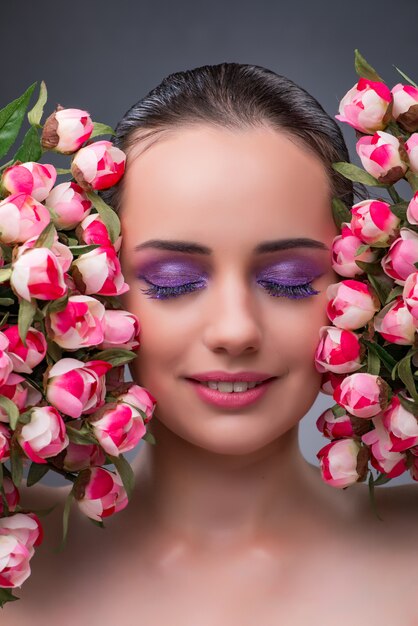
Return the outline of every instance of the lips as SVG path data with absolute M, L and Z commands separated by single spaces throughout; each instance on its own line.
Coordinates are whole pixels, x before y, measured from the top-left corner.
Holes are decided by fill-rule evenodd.
M 224 409 L 241 409 L 255 403 L 263 397 L 276 377 L 265 380 L 255 387 L 242 392 L 222 392 L 216 389 L 211 389 L 201 382 L 190 378 L 186 379 L 194 389 L 200 399 L 206 403 Z

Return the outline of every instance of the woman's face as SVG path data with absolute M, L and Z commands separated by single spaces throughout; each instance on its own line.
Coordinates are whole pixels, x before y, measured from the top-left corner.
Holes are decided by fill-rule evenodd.
M 327 324 L 325 287 L 338 279 L 331 267 L 330 247 L 337 230 L 332 219 L 328 176 L 318 158 L 269 126 L 235 131 L 203 125 L 173 130 L 142 153 L 141 141 L 135 148 L 135 157 L 127 160 L 121 212 L 123 242 L 121 253 L 122 270 L 131 290 L 122 296 L 123 307 L 137 315 L 141 326 L 139 356 L 130 364 L 134 382 L 148 389 L 158 400 L 154 416 L 180 437 L 207 450 L 225 454 L 246 454 L 266 446 L 298 423 L 315 400 L 320 387 L 321 376 L 313 366 L 320 326 Z M 200 396 L 203 383 L 194 383 L 187 379 L 216 369 L 226 373 L 257 372 L 274 379 L 264 387 L 264 392 L 257 400 L 242 406 L 219 406 Z M 184 250 L 173 249 L 181 242 Z

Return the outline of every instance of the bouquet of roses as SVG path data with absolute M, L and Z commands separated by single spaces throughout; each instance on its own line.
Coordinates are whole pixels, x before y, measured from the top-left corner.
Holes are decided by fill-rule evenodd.
M 27 116 L 30 126 L 14 156 L 0 167 L 0 604 L 17 599 L 10 589 L 21 585 L 30 575 L 30 560 L 44 535 L 38 512 L 20 506 L 20 487 L 24 468 L 28 466 L 26 485 L 33 486 L 50 470 L 57 472 L 73 483 L 64 507 L 62 548 L 65 543 L 71 504 L 75 501 L 83 513 L 96 524 L 103 526 L 103 519 L 127 506 L 134 481 L 132 468 L 122 454 L 133 449 L 141 439 L 155 443 L 146 428 L 157 402 L 146 389 L 124 379 L 125 364 L 134 358 L 139 345 L 140 324 L 136 317 L 122 309 L 118 297 L 129 289 L 122 274 L 118 254 L 121 243 L 119 218 L 97 193 L 116 184 L 124 174 L 126 155 L 108 140 L 92 141 L 95 137 L 114 133 L 111 127 L 92 121 L 87 111 L 59 106 L 41 125 L 47 90 L 42 81 L 38 100 Z M 7 156 L 18 137 L 36 82 L 23 95 L 0 110 L 0 158 Z M 71 157 L 71 168 L 63 169 L 38 162 L 47 150 Z M 56 184 L 59 175 L 70 175 L 70 179 Z
M 374 488 L 407 471 L 418 481 L 418 395 L 416 383 L 418 374 L 418 267 L 418 86 L 396 67 L 407 83 L 398 83 L 391 90 L 356 49 L 355 67 L 360 79 L 341 100 L 337 119 L 356 129 L 357 141 L 356 150 L 364 169 L 347 162 L 333 163 L 335 170 L 352 181 L 385 190 L 389 196 L 363 200 L 348 208 L 337 198 L 332 199 L 334 219 L 341 231 L 332 244 L 332 267 L 343 279 L 327 288 L 327 314 L 332 325 L 322 327 L 315 355 L 316 369 L 323 374 L 322 391 L 333 396 L 336 404 L 322 413 L 317 421 L 317 428 L 331 441 L 318 452 L 322 476 L 328 484 L 342 488 L 366 479 L 368 471 L 371 500 L 373 504 Z M 411 188 L 410 198 L 402 198 L 394 185 L 404 179 Z M 379 473 L 375 479 L 369 464 Z

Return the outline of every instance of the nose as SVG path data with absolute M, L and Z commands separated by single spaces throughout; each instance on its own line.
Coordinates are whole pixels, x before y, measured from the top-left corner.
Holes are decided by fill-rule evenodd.
M 243 353 L 250 353 L 255 352 L 259 349 L 262 338 L 262 331 L 260 323 L 260 315 L 255 297 L 246 281 L 232 274 L 223 278 L 221 284 L 212 288 L 211 298 L 206 309 L 206 318 L 203 337 L 204 342 L 207 348 L 215 352 L 225 352 L 233 356 L 237 356 Z

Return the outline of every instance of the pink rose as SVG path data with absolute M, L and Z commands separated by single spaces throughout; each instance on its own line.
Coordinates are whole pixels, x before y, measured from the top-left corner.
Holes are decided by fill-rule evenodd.
M 385 244 L 392 238 L 397 236 L 400 220 L 390 209 L 390 204 L 380 200 L 372 200 L 368 199 L 354 204 L 351 209 L 352 217 L 350 224 L 353 234 L 357 237 L 364 243 L 369 244 Z
M 4 463 L 5 461 L 10 459 L 11 439 L 13 433 L 10 428 L 6 425 L 0 421 L 0 463 Z
M 71 154 L 78 150 L 84 142 L 89 139 L 94 129 L 93 123 L 88 112 L 83 110 L 71 108 L 63 108 L 59 104 L 57 108 L 46 120 L 42 131 L 41 142 L 43 148 L 65 154 Z
M 332 326 L 322 326 L 319 331 L 320 339 L 315 355 L 315 366 L 318 372 L 323 372 L 328 370 L 337 373 L 349 373 L 359 369 L 362 365 L 362 352 L 360 342 L 358 336 L 352 331 L 342 329 Z
M 104 337 L 103 327 L 104 323 L 105 309 L 104 305 L 94 298 L 82 295 L 69 296 L 66 307 L 58 312 L 52 312 L 46 316 L 45 321 L 48 333 L 54 342 L 66 350 L 75 350 L 92 346 L 96 346 L 102 342 Z
M 405 147 L 409 160 L 409 166 L 411 171 L 418 174 L 418 133 L 413 133 L 410 137 L 405 143 Z
M 73 260 L 73 256 L 69 247 L 58 240 L 58 235 L 55 231 L 54 237 L 54 241 L 49 249 L 52 252 L 59 264 L 63 273 L 67 272 L 71 265 Z M 34 248 L 37 241 L 38 237 L 32 237 L 24 242 L 18 249 L 15 260 L 28 250 Z
M 87 191 L 104 189 L 115 185 L 120 179 L 124 173 L 125 168 L 126 156 L 124 152 L 113 145 L 110 141 L 102 140 L 90 144 L 82 148 L 77 152 L 72 161 L 71 168 L 72 175 L 80 186 Z
M 42 202 L 47 196 L 55 183 L 57 175 L 55 167 L 51 164 L 43 164 L 36 162 L 26 162 L 13 165 L 9 167 L 4 171 L 1 182 L 2 187 L 10 194 L 27 194 L 39 202 Z
M 70 441 L 64 452 L 62 461 L 63 467 L 66 471 L 77 472 L 92 466 L 100 466 L 106 463 L 106 455 L 100 446 L 96 444 L 78 444 Z M 73 428 L 76 426 L 72 424 Z
M 30 421 L 22 426 L 17 433 L 18 442 L 25 453 L 31 460 L 37 463 L 46 463 L 46 459 L 54 456 L 61 452 L 69 443 L 69 439 L 66 433 L 65 423 L 56 409 L 50 406 L 43 406 L 39 407 L 34 407 L 30 412 Z
M 53 365 L 48 374 L 46 395 L 48 401 L 61 412 L 74 418 L 78 418 L 83 413 L 89 414 L 104 405 L 106 392 L 105 381 L 105 374 L 113 366 L 105 361 L 96 360 L 85 362 L 70 358 L 63 358 Z
M 334 392 L 336 388 L 346 376 L 342 374 L 336 374 L 330 371 L 326 371 L 322 374 L 321 381 L 321 392 L 327 395 L 333 396 Z
M 386 126 L 390 118 L 389 107 L 392 100 L 392 95 L 388 87 L 383 82 L 377 82 L 361 77 L 357 84 L 352 87 L 345 95 L 341 101 L 339 107 L 339 114 L 334 117 L 340 121 L 345 122 L 363 133 L 370 134 L 378 130 L 383 130 Z
M 114 296 L 119 296 L 129 290 L 129 285 L 124 281 L 119 260 L 113 247 L 106 247 L 102 246 L 79 256 L 73 263 L 74 270 L 72 275 L 78 289 L 81 293 Z
M 326 294 L 328 299 L 327 310 L 327 314 L 331 322 L 338 327 L 348 330 L 354 330 L 366 325 L 380 308 L 380 303 L 377 297 L 368 284 L 356 280 L 348 279 L 332 284 L 327 287 Z
M 364 273 L 364 272 L 356 263 L 356 261 L 373 262 L 377 257 L 377 253 L 369 248 L 365 250 L 358 256 L 357 251 L 360 246 L 364 245 L 363 241 L 353 234 L 349 224 L 343 223 L 341 230 L 341 234 L 335 237 L 332 244 L 332 266 L 336 273 L 342 276 L 351 277 Z
M 372 455 L 371 460 L 372 466 L 380 472 L 384 473 L 391 478 L 398 476 L 407 470 L 405 453 L 392 451 L 393 444 L 388 433 L 383 424 L 381 414 L 371 418 L 375 428 L 362 436 L 362 441 L 370 447 Z
M 406 306 L 413 318 L 415 327 L 418 327 L 418 269 L 417 271 L 410 273 L 405 282 L 402 294 L 403 299 Z
M 128 498 L 121 479 L 119 475 L 101 467 L 94 467 L 81 471 L 74 485 L 74 494 L 78 505 L 81 511 L 88 517 L 98 521 L 102 521 L 102 519 L 122 510 L 128 505 Z
M 391 90 L 393 97 L 393 107 L 392 114 L 393 116 L 401 127 L 409 132 L 413 132 L 418 130 L 418 88 L 412 85 L 405 85 L 398 83 Z
M 30 326 L 26 336 L 26 346 L 24 346 L 19 334 L 17 325 L 10 325 L 2 331 L 9 341 L 8 354 L 13 364 L 13 369 L 15 372 L 28 373 L 32 373 L 34 368 L 44 359 L 47 351 L 47 344 L 45 336 L 42 332 Z
M 418 191 L 415 193 L 413 197 L 408 204 L 406 216 L 407 216 L 407 220 L 410 224 L 417 225 L 418 225 Z
M 6 334 L 0 331 L 0 387 L 6 383 L 9 377 L 13 370 L 13 362 L 8 352 L 10 344 L 9 340 Z
M 92 244 L 99 244 L 107 247 L 111 247 L 112 243 L 110 239 L 109 234 L 105 225 L 97 213 L 94 213 L 87 216 L 76 228 L 76 234 L 80 242 L 87 245 Z
M 346 414 L 336 417 L 331 408 L 328 408 L 320 415 L 316 421 L 317 429 L 326 437 L 332 440 L 343 438 L 353 437 L 354 433 L 350 417 Z
M 403 345 L 411 345 L 414 343 L 416 330 L 413 317 L 406 306 L 402 296 L 398 296 L 382 309 L 375 317 L 373 321 L 375 330 L 379 332 L 383 338 L 392 343 Z
M 389 387 L 387 383 L 379 376 L 367 373 L 356 373 L 346 376 L 344 379 L 337 387 L 334 392 L 333 397 L 335 401 L 346 409 L 350 414 L 360 418 L 370 418 L 386 408 L 388 401 Z
M 104 314 L 103 323 L 103 327 L 104 335 L 102 343 L 98 347 L 102 349 L 120 348 L 128 350 L 136 350 L 139 346 L 139 335 L 140 327 L 138 318 L 133 314 L 123 310 L 106 310 Z
M 387 253 L 381 260 L 381 264 L 382 268 L 387 275 L 394 279 L 395 283 L 403 286 L 410 273 L 417 271 L 414 264 L 418 258 L 418 234 L 407 228 L 400 228 L 400 235 L 391 245 Z
M 67 291 L 67 287 L 64 280 L 63 272 L 57 258 L 50 249 L 42 247 L 27 250 L 12 263 L 12 273 L 10 279 L 10 283 L 13 290 L 17 295 L 26 300 L 31 301 L 31 298 L 37 298 L 43 300 L 55 300 L 65 295 Z
M 10 512 L 15 511 L 16 507 L 19 503 L 20 499 L 20 495 L 18 490 L 14 484 L 11 478 L 7 476 L 3 476 L 3 485 L 4 495 L 6 499 L 9 511 Z M 5 511 L 5 507 L 2 500 L 4 499 L 0 498 L 0 518 L 4 516 Z
M 7 244 L 22 243 L 34 236 L 38 237 L 44 228 L 49 224 L 51 220 L 49 212 L 47 208 L 29 195 L 22 193 L 10 195 L 0 202 L 0 241 Z
M 331 442 L 324 446 L 316 455 L 320 462 L 320 467 L 323 480 L 330 485 L 339 488 L 344 488 L 362 479 L 364 474 L 364 469 L 359 462 L 359 455 L 361 448 L 360 442 L 350 438 L 345 438 Z
M 361 160 L 364 169 L 381 183 L 389 184 L 393 184 L 403 178 L 408 166 L 402 158 L 400 151 L 400 142 L 395 136 L 389 133 L 381 131 L 377 131 L 373 136 L 363 136 L 357 141 L 356 150 Z
M 54 187 L 45 200 L 45 205 L 57 215 L 52 218 L 56 227 L 61 230 L 66 230 L 75 228 L 90 212 L 93 206 L 83 190 L 76 182 L 64 182 Z
M 43 541 L 43 531 L 38 517 L 33 513 L 16 513 L 9 516 L 0 518 L 0 587 L 8 588 L 15 587 L 20 587 L 25 580 L 30 576 L 31 571 L 29 562 L 34 553 L 34 546 L 38 546 Z
M 121 394 L 117 397 L 117 401 L 132 405 L 137 409 L 143 412 L 144 425 L 146 424 L 151 420 L 156 404 L 156 400 L 152 394 L 145 388 L 135 384 L 131 384 L 127 390 L 127 391 Z
M 24 411 L 30 407 L 38 404 L 42 398 L 42 394 L 33 387 L 23 377 L 16 373 L 12 372 L 4 385 L 0 386 L 0 394 L 6 397 L 14 402 L 20 411 Z M 7 414 L 4 409 L 0 407 L 0 422 L 9 423 L 9 419 Z
M 95 436 L 102 448 L 110 455 L 117 456 L 130 450 L 137 446 L 139 442 L 146 432 L 143 420 L 139 412 L 130 405 L 122 403 L 110 403 L 101 409 L 88 418 Z
M 389 435 L 392 444 L 391 451 L 400 452 L 407 450 L 414 446 L 418 445 L 418 423 L 415 416 L 404 408 L 397 396 L 393 396 L 390 403 L 382 415 L 382 422 Z

